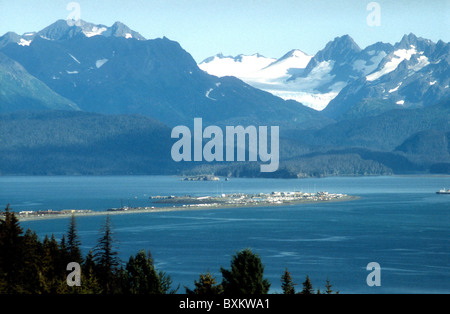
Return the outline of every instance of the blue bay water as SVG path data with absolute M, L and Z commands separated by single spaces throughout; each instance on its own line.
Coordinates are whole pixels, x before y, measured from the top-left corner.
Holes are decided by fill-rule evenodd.
M 0 205 L 10 203 L 13 210 L 66 209 L 83 209 L 102 210 L 123 205 L 136 206 L 153 206 L 149 199 L 150 195 L 216 195 L 224 193 L 253 193 L 279 191 L 326 191 L 361 196 L 358 200 L 347 202 L 322 203 L 256 208 L 241 208 L 193 211 L 131 214 L 110 216 L 117 248 L 123 261 L 140 250 L 150 250 L 157 267 L 171 276 L 175 285 L 181 284 L 179 292 L 184 293 L 184 286 L 193 287 L 200 274 L 210 271 L 221 281 L 220 267 L 229 268 L 232 255 L 247 247 L 259 254 L 265 267 L 265 275 L 271 282 L 271 292 L 281 292 L 281 274 L 287 267 L 299 289 L 307 274 L 311 278 L 314 288 L 324 290 L 326 278 L 342 293 L 450 293 L 450 195 L 436 195 L 436 190 L 450 186 L 450 176 L 339 177 L 315 179 L 236 179 L 214 182 L 189 182 L 168 176 L 122 176 L 82 177 L 0 177 Z M 85 254 L 95 246 L 106 216 L 77 217 L 78 231 Z M 23 228 L 35 230 L 40 237 L 53 234 L 59 239 L 67 232 L 69 219 L 20 222 Z M 372 261 L 381 265 L 381 287 L 367 287 L 366 278 L 370 272 L 365 268 Z

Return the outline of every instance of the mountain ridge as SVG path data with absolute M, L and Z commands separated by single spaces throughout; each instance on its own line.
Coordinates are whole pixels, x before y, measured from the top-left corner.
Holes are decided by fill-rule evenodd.
M 404 99 L 396 96 L 397 86 L 401 93 L 404 87 L 398 86 L 401 82 L 400 77 L 411 82 L 418 82 L 422 80 L 420 71 L 424 68 L 429 70 L 427 75 L 434 71 L 444 82 L 440 85 L 436 84 L 433 88 L 448 89 L 446 81 L 449 71 L 449 43 L 445 43 L 441 40 L 435 43 L 428 39 L 418 37 L 412 33 L 403 36 L 400 41 L 392 45 L 388 43 L 378 42 L 361 49 L 349 35 L 339 36 L 330 41 L 310 59 L 306 66 L 296 68 L 286 72 L 284 77 L 249 77 L 244 73 L 236 76 L 253 86 L 267 91 L 285 99 L 293 99 L 306 105 L 316 110 L 323 111 L 325 115 L 333 119 L 350 118 L 356 116 L 372 115 L 395 108 L 421 105 L 436 103 L 448 95 L 448 91 L 428 91 L 424 83 L 420 83 L 422 92 L 418 95 L 417 88 L 411 85 L 409 91 L 405 89 Z M 214 66 L 202 66 L 204 60 L 199 66 L 210 74 L 214 74 Z M 379 104 L 379 108 L 374 111 L 366 106 L 366 102 L 374 102 Z M 383 87 L 382 79 L 389 81 L 397 81 L 396 85 Z M 432 80 L 427 83 L 439 82 L 439 80 Z M 214 59 L 206 59 L 210 64 Z M 399 76 L 392 79 L 393 74 Z M 413 101 L 416 97 L 420 101 Z M 439 65 L 440 60 L 445 61 Z M 376 90 L 381 88 L 381 93 Z
M 21 64 L 30 73 L 60 95 L 74 101 L 82 110 L 107 114 L 143 114 L 160 120 L 170 125 L 186 124 L 192 122 L 193 117 L 202 116 L 206 123 L 224 124 L 237 122 L 262 125 L 286 123 L 294 127 L 302 122 L 313 124 L 325 119 L 321 118 L 313 111 L 299 103 L 288 102 L 263 91 L 254 88 L 236 78 L 229 77 L 219 78 L 201 71 L 190 54 L 182 48 L 180 44 L 164 37 L 150 40 L 135 40 L 111 36 L 88 36 L 70 33 L 75 30 L 80 33 L 82 28 L 70 27 L 61 21 L 51 25 L 50 29 L 58 29 L 61 24 L 63 29 L 52 41 L 36 35 L 29 45 L 10 43 L 3 47 L 0 51 Z M 67 29 L 71 35 L 66 39 Z
M 0 76 L 4 76 L 0 90 L 0 171 L 5 174 L 128 174 L 183 173 L 203 170 L 218 174 L 261 176 L 253 163 L 222 164 L 194 163 L 174 164 L 170 157 L 170 128 L 181 123 L 191 129 L 194 117 L 202 117 L 204 125 L 280 125 L 280 170 L 267 176 L 286 177 L 412 173 L 447 173 L 450 168 L 448 136 L 450 119 L 448 86 L 450 44 L 439 41 L 435 43 L 410 34 L 394 45 L 379 42 L 362 49 L 348 35 L 337 37 L 315 56 L 309 56 L 297 48 L 276 59 L 267 58 L 259 54 L 230 57 L 219 55 L 208 61 L 222 60 L 238 66 L 253 65 L 254 73 L 265 75 L 258 88 L 234 76 L 217 76 L 206 73 L 179 43 L 165 38 L 138 40 L 127 35 L 131 30 L 118 22 L 109 28 L 87 22 L 78 28 L 57 22 L 46 28 L 45 34 L 54 38 L 28 33 L 21 36 L 10 32 L 0 38 Z M 325 110 L 319 111 L 303 105 L 298 100 L 309 98 L 313 102 L 326 104 Z M 292 93 L 298 101 L 282 99 L 276 95 Z M 302 95 L 295 89 L 300 86 L 305 89 Z M 22 96 L 32 96 L 30 101 Z M 272 89 L 264 90 L 270 84 Z
M 346 86 L 338 96 L 330 102 L 329 106 L 324 110 L 325 114 L 334 119 L 348 119 L 358 115 L 358 111 L 365 110 L 367 116 L 381 113 L 377 108 L 370 108 L 366 105 L 376 102 L 382 102 L 386 108 L 384 111 L 396 108 L 412 108 L 433 105 L 450 96 L 449 82 L 450 68 L 449 61 L 450 43 L 439 42 L 435 43 L 427 39 L 417 38 L 414 34 L 404 35 L 401 41 L 395 44 L 393 50 L 382 60 L 374 71 L 365 77 Z
M 0 49 L 10 43 L 16 43 L 23 46 L 28 46 L 37 38 L 56 41 L 69 39 L 77 36 L 94 37 L 92 36 L 117 37 L 122 37 L 128 39 L 146 40 L 142 35 L 132 30 L 124 24 L 118 21 L 109 27 L 102 24 L 95 24 L 87 22 L 83 20 L 73 21 L 69 21 L 60 19 L 39 31 L 35 32 L 28 32 L 21 35 L 12 32 L 8 32 L 0 37 Z

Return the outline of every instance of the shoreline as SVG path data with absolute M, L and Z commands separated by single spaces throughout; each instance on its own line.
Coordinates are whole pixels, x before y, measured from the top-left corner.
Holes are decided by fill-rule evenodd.
M 105 210 L 99 211 L 93 211 L 85 213 L 79 213 L 49 214 L 38 216 L 21 216 L 16 214 L 17 219 L 18 217 L 19 222 L 48 220 L 69 218 L 73 216 L 77 217 L 91 217 L 95 216 L 118 215 L 153 213 L 173 212 L 207 210 L 216 210 L 234 208 L 253 208 L 272 207 L 287 206 L 301 204 L 326 203 L 335 202 L 351 201 L 360 199 L 362 197 L 345 195 L 339 198 L 327 200 L 299 200 L 287 201 L 279 203 L 263 202 L 256 203 L 236 204 L 222 203 L 224 204 L 197 204 L 159 207 L 151 208 L 144 207 L 138 208 L 133 208 L 128 210 L 112 211 Z

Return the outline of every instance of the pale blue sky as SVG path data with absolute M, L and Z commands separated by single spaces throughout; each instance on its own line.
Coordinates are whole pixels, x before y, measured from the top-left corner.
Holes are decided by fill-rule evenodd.
M 119 20 L 149 39 L 165 36 L 180 43 L 198 62 L 219 52 L 229 55 L 260 53 L 268 57 L 280 57 L 290 49 L 300 49 L 309 54 L 314 54 L 336 36 L 348 34 L 363 48 L 378 41 L 394 43 L 400 41 L 402 36 L 411 32 L 434 41 L 440 40 L 450 42 L 450 0 L 381 0 L 377 1 L 357 0 L 313 0 L 307 1 L 295 0 L 129 0 L 0 0 L 0 36 L 10 30 L 20 34 L 32 31 L 38 31 L 59 19 L 66 19 L 70 12 L 66 8 L 70 2 L 78 2 L 81 8 L 80 17 L 86 21 L 109 26 Z M 380 9 L 380 26 L 368 26 L 367 17 L 372 13 L 366 9 L 370 2 L 378 2 Z

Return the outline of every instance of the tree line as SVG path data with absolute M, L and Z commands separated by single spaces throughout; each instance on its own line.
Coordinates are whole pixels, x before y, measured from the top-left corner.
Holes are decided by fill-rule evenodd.
M 131 256 L 126 263 L 121 261 L 114 246 L 109 215 L 100 231 L 100 235 L 94 248 L 84 258 L 81 252 L 81 242 L 78 236 L 76 218 L 72 216 L 67 231 L 59 242 L 52 236 L 47 236 L 41 241 L 35 232 L 29 229 L 24 231 L 14 213 L 7 204 L 4 211 L 0 213 L 0 294 L 174 294 L 180 291 L 180 286 L 175 287 L 170 275 L 156 269 L 150 251 L 142 250 Z M 219 268 L 223 278 L 221 283 L 209 272 L 200 275 L 199 280 L 194 282 L 195 289 L 184 287 L 186 294 L 220 295 L 261 294 L 268 294 L 271 284 L 264 276 L 264 266 L 259 255 L 247 248 L 236 253 L 232 258 L 229 269 Z M 314 290 L 308 275 L 301 290 L 296 291 L 294 282 L 287 268 L 281 277 L 281 287 L 284 294 L 321 294 L 320 290 Z M 81 282 L 79 286 L 68 284 L 68 273 L 67 266 L 70 262 L 80 264 Z M 336 293 L 327 278 L 324 294 Z

